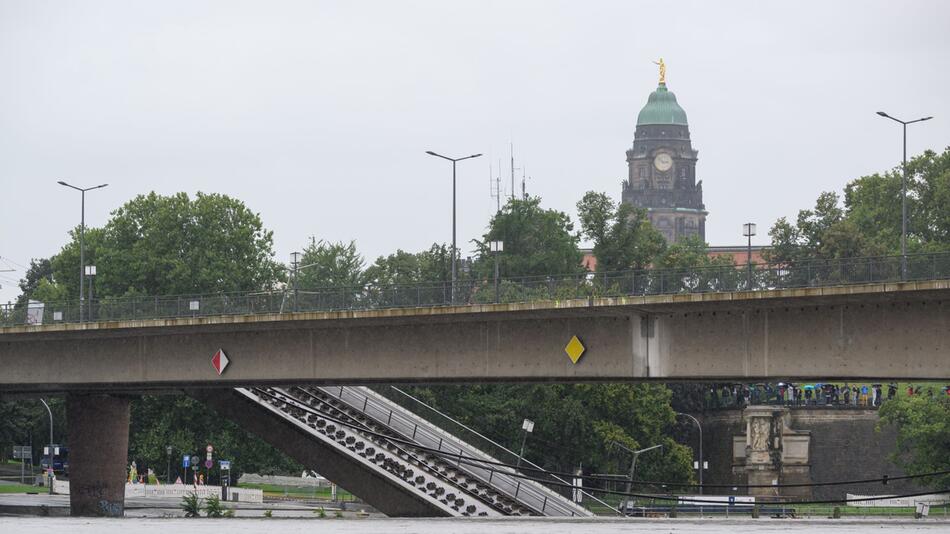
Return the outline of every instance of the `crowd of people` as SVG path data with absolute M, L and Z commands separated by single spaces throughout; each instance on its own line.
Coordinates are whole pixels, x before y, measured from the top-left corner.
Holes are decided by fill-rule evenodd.
M 767 404 L 793 406 L 832 406 L 877 407 L 898 396 L 900 387 L 894 383 L 884 385 L 879 383 L 865 384 L 838 384 L 828 383 L 798 384 L 782 382 L 774 384 L 769 383 L 747 384 L 725 384 L 712 386 L 706 390 L 704 398 L 706 409 L 743 407 L 754 404 Z M 939 395 L 950 396 L 950 384 L 939 389 L 932 386 L 908 385 L 903 393 L 909 396 L 924 395 L 933 398 Z

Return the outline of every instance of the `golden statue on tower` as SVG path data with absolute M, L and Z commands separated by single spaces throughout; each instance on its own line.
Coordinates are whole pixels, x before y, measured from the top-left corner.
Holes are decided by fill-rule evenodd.
M 666 67 L 663 59 L 661 57 L 658 62 L 653 63 L 659 66 L 659 84 L 665 85 Z

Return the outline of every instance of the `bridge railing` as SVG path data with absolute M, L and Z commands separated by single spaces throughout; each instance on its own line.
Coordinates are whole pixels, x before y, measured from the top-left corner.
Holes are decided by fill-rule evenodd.
M 112 297 L 94 299 L 84 304 L 83 319 L 91 321 L 118 321 L 222 315 L 277 314 L 298 311 L 326 311 L 467 305 L 601 297 L 768 290 L 870 283 L 950 279 L 950 253 L 908 254 L 904 270 L 901 256 L 854 258 L 718 266 L 684 269 L 651 269 L 614 272 L 588 272 L 565 275 L 502 278 L 497 282 L 493 279 L 465 279 L 455 282 L 431 282 L 391 285 L 370 283 L 358 286 L 328 287 L 310 290 L 283 289 L 270 291 L 192 295 Z M 28 304 L 0 306 L 0 326 L 80 322 L 79 299 L 66 302 L 32 302 Z

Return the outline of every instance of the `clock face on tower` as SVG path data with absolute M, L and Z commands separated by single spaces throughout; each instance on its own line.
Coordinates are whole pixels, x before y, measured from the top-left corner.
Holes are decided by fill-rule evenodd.
M 661 153 L 655 157 L 654 161 L 654 165 L 656 169 L 663 172 L 668 171 L 672 167 L 673 161 L 670 155 L 665 153 Z

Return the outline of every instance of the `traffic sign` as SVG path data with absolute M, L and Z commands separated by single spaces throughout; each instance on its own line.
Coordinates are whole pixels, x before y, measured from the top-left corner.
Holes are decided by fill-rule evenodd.
M 13 459 L 32 459 L 32 446 L 13 446 Z
M 198 456 L 194 455 L 190 457 L 190 461 L 191 467 L 193 470 L 197 470 L 199 467 L 200 458 Z
M 186 468 L 190 467 L 191 463 L 191 457 L 188 455 L 184 455 L 182 458 L 182 468 Z
M 227 460 L 220 460 L 219 463 L 219 468 L 222 470 L 230 470 L 231 462 Z
M 229 359 L 223 350 L 224 349 L 219 349 L 212 357 L 211 362 L 213 367 L 219 376 L 222 374 L 229 363 Z
M 205 467 L 209 469 L 212 468 L 213 464 L 213 461 L 209 459 L 205 461 Z
M 207 444 L 206 451 L 208 453 L 212 453 L 213 451 L 214 450 L 212 445 L 210 443 L 208 446 Z

